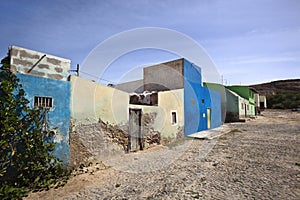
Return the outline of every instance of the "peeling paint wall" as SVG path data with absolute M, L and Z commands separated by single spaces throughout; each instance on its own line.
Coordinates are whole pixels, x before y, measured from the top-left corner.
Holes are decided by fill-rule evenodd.
M 70 66 L 71 61 L 67 59 L 62 58 L 47 54 L 27 49 L 20 47 L 14 46 L 10 46 L 11 66 L 11 70 L 14 72 L 47 78 L 55 79 L 64 81 L 68 81 Z
M 50 129 L 57 129 L 54 140 L 56 145 L 54 154 L 66 164 L 69 164 L 69 136 L 70 114 L 70 100 L 71 90 L 70 82 L 68 81 L 70 66 L 70 60 L 31 50 L 15 46 L 11 46 L 9 49 L 11 71 L 15 73 L 20 80 L 20 81 L 26 94 L 26 98 L 30 101 L 30 106 L 34 108 L 34 101 L 35 97 L 48 97 L 52 98 L 53 106 L 49 111 L 47 115 L 48 124 Z
M 126 150 L 128 141 L 128 133 L 123 131 L 118 125 L 113 125 L 99 121 L 98 123 L 82 124 L 73 125 L 73 129 L 70 136 L 72 142 L 74 137 L 76 139 L 77 145 L 73 145 L 71 151 L 72 156 L 70 162 L 72 166 L 77 166 L 81 163 L 89 162 L 94 159 L 104 161 L 112 156 L 124 154 Z M 83 151 L 86 154 L 82 154 Z
M 142 145 L 144 149 L 148 148 L 154 144 L 159 144 L 161 141 L 161 132 L 163 124 L 162 116 L 163 112 L 159 106 L 155 106 L 135 105 L 131 104 L 128 106 L 132 109 L 141 109 L 142 113 L 141 120 L 141 125 Z M 156 138 L 157 136 L 158 141 L 154 143 L 153 139 Z
M 122 134 L 123 139 L 128 133 L 128 124 L 129 94 L 125 92 L 88 80 L 75 76 L 71 76 L 71 110 L 72 130 L 71 135 L 78 135 L 78 139 L 82 146 L 87 151 L 95 158 L 98 159 L 103 160 L 112 155 L 125 153 L 125 150 L 119 141 Z M 115 135 L 114 139 L 110 136 L 113 132 L 121 134 Z M 70 162 L 77 162 L 75 159 Z M 76 149 L 72 149 L 72 151 L 76 151 Z
M 44 96 L 53 98 L 53 106 L 48 113 L 47 117 L 49 124 L 50 129 L 57 128 L 59 129 L 56 132 L 54 140 L 56 144 L 55 155 L 67 164 L 69 161 L 69 136 L 70 114 L 70 82 L 55 80 L 56 79 L 45 78 L 23 74 L 17 74 L 18 79 L 19 78 L 24 90 L 26 94 L 26 98 L 30 101 L 30 106 L 33 107 L 34 97 L 37 96 Z
M 142 130 L 143 134 L 147 139 L 147 136 L 151 137 L 151 135 L 159 133 L 161 141 L 161 143 L 166 143 L 170 140 L 183 137 L 184 121 L 184 110 L 183 93 L 184 93 L 183 89 L 179 89 L 175 90 L 158 92 L 158 105 L 156 106 L 134 105 L 130 104 L 130 108 L 138 109 L 142 109 Z M 172 112 L 176 112 L 176 123 L 172 124 Z
M 127 150 L 128 138 L 129 108 L 135 108 L 142 109 L 142 125 L 143 147 L 146 148 L 159 143 L 165 143 L 172 139 L 179 137 L 183 137 L 184 115 L 183 106 L 183 89 L 160 92 L 158 94 L 158 106 L 135 105 L 129 104 L 129 94 L 125 92 L 109 87 L 75 76 L 71 76 L 71 85 L 72 89 L 71 106 L 72 127 L 71 138 L 73 133 L 76 136 L 81 149 L 85 149 L 89 156 L 97 159 L 104 160 L 111 156 L 118 154 L 123 154 Z M 76 153 L 77 149 L 75 148 L 71 151 L 72 157 L 72 163 L 75 165 L 80 160 L 89 160 L 78 152 Z M 176 111 L 177 117 L 176 124 L 172 124 L 172 111 Z M 76 158 L 76 154 L 81 157 Z

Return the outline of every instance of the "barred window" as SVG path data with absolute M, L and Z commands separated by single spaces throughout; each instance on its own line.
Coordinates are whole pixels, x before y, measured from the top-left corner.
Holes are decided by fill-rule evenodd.
M 47 97 L 35 96 L 34 99 L 34 107 L 38 107 L 51 108 L 53 107 L 53 99 L 51 97 Z

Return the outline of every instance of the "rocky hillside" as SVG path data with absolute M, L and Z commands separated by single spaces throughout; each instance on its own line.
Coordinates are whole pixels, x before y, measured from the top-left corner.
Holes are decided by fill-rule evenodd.
M 260 94 L 267 95 L 274 95 L 278 93 L 279 92 L 300 92 L 300 79 L 289 79 L 287 80 L 280 80 L 267 83 L 259 84 L 255 85 L 251 85 L 251 87 L 253 87 L 257 90 L 258 90 Z
M 255 85 L 251 85 L 251 87 L 255 88 L 260 94 L 268 96 L 267 97 L 268 107 L 271 108 L 280 108 L 285 109 L 296 108 L 300 108 L 300 79 L 290 79 L 288 80 L 283 80 L 275 81 L 267 83 L 259 84 Z

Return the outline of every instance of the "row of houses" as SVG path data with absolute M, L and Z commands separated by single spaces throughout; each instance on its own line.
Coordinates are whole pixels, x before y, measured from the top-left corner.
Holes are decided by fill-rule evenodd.
M 254 89 L 246 86 L 225 86 L 214 83 L 203 83 L 200 67 L 183 58 L 143 68 L 143 79 L 116 85 L 111 87 L 76 76 L 70 75 L 70 60 L 46 54 L 15 46 L 10 46 L 9 51 L 11 70 L 17 75 L 21 82 L 32 107 L 42 106 L 48 108 L 48 126 L 56 130 L 55 136 L 56 148 L 55 154 L 66 163 L 75 164 L 91 157 L 98 159 L 106 159 L 113 155 L 145 149 L 153 145 L 167 143 L 173 140 L 184 137 L 199 131 L 215 128 L 220 126 L 225 122 L 239 121 L 244 118 L 257 115 L 262 109 L 266 108 L 266 100 L 264 96 L 260 96 Z

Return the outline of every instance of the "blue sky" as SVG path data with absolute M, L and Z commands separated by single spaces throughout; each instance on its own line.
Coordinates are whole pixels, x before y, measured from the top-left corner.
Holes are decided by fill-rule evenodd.
M 300 78 L 300 1 L 296 0 L 193 0 L 188 1 L 170 0 L 134 0 L 120 1 L 108 0 L 90 1 L 78 0 L 60 1 L 56 0 L 48 1 L 13 0 L 1 2 L 0 22 L 2 27 L 0 56 L 5 57 L 8 46 L 15 45 L 71 59 L 73 68 L 78 63 L 83 65 L 86 58 L 95 47 L 108 38 L 118 33 L 132 29 L 146 27 L 159 27 L 171 29 L 182 33 L 194 39 L 205 49 L 215 64 L 219 72 L 224 78 L 227 84 L 249 84 L 266 82 L 281 79 Z M 119 81 L 130 72 L 132 76 L 138 78 L 142 75 L 136 68 L 150 64 L 169 60 L 177 57 L 177 55 L 159 50 L 147 50 L 132 51 L 112 63 L 110 68 L 103 74 L 103 78 L 115 82 Z M 82 69 L 86 73 L 93 73 Z

